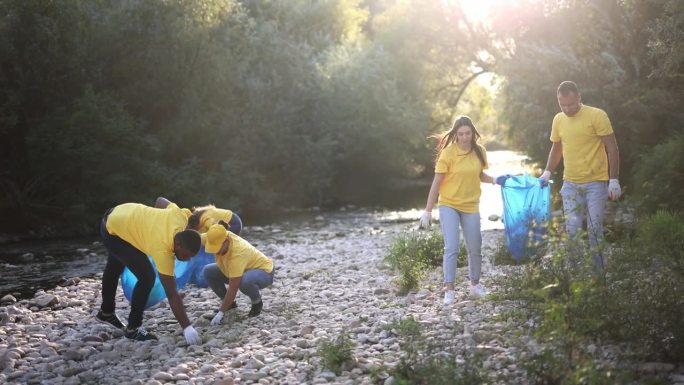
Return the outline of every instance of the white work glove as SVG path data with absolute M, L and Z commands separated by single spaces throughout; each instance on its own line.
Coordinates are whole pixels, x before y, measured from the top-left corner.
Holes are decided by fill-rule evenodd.
M 186 341 L 189 345 L 200 345 L 202 342 L 201 338 L 197 331 L 196 331 L 192 325 L 188 325 L 183 331 Z
M 219 310 L 215 316 L 213 318 L 211 322 L 211 325 L 216 326 L 221 324 L 224 317 L 224 312 L 220 310 Z
M 610 200 L 617 201 L 621 195 L 621 188 L 618 179 L 611 179 L 609 180 L 608 191 L 608 195 Z
M 419 226 L 419 228 L 428 229 L 430 229 L 431 225 L 432 216 L 431 211 L 424 211 L 420 219 Z
M 542 186 L 546 186 L 547 185 L 549 181 L 551 176 L 551 172 L 548 170 L 544 170 L 544 171 L 540 177 L 539 176 L 539 180 Z

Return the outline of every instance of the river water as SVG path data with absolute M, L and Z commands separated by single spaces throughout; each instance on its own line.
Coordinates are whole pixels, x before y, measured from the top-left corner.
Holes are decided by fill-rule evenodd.
M 30 297 L 38 289 L 50 288 L 72 277 L 88 277 L 103 272 L 107 254 L 96 237 L 91 237 L 0 245 L 0 298 L 9 293 L 18 298 Z M 431 179 L 423 183 L 412 183 L 398 191 L 391 200 L 390 208 L 362 208 L 350 206 L 334 211 L 306 210 L 290 210 L 267 226 L 250 226 L 248 217 L 243 236 L 252 243 L 269 242 L 268 231 L 280 231 L 291 227 L 313 226 L 331 221 L 339 222 L 341 226 L 368 227 L 371 231 L 384 223 L 409 222 L 417 222 L 425 203 Z M 482 194 L 480 204 L 482 230 L 503 229 L 503 223 L 499 220 L 491 222 L 488 218 L 494 214 L 501 217 L 503 210 L 500 187 L 495 185 L 482 184 Z M 487 153 L 490 167 L 486 172 L 493 176 L 508 173 L 514 174 L 526 172 L 525 156 L 511 151 L 492 151 Z M 438 210 L 433 210 L 434 218 L 438 219 Z

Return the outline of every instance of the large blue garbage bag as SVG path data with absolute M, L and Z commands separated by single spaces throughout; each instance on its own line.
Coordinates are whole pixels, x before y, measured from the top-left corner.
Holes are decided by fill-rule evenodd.
M 206 252 L 204 246 L 202 246 L 198 254 L 189 261 L 191 262 L 189 283 L 192 283 L 200 287 L 206 288 L 209 285 L 203 275 L 203 269 L 206 265 L 211 263 L 215 263 L 215 254 L 211 254 Z
M 174 274 L 176 282 L 177 290 L 179 290 L 186 286 L 190 279 L 192 271 L 192 266 L 191 261 L 185 261 L 175 260 Z M 166 294 L 159 278 L 158 272 L 155 264 L 151 257 L 148 257 L 155 271 L 155 282 L 146 302 L 145 309 L 147 309 L 157 304 L 166 298 Z M 136 276 L 127 268 L 125 268 L 121 276 L 121 283 L 125 298 L 130 302 L 132 299 L 133 290 L 138 280 Z
M 547 232 L 551 216 L 550 193 L 551 189 L 550 184 L 542 187 L 538 179 L 525 173 L 525 175 L 509 177 L 501 189 L 504 206 L 504 213 L 503 218 L 505 230 L 507 247 L 514 259 L 519 262 L 522 257 L 536 255 L 538 248 L 544 245 L 545 241 L 544 236 Z

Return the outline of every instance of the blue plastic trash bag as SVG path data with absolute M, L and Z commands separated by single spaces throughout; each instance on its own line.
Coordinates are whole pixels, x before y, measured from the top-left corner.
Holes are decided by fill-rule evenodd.
M 209 286 L 203 274 L 203 270 L 206 265 L 211 263 L 215 263 L 215 254 L 206 253 L 204 246 L 202 246 L 198 254 L 190 260 L 191 265 L 190 270 L 191 270 L 190 274 L 189 283 L 193 283 L 199 287 L 205 288 Z
M 145 308 L 146 309 L 157 304 L 166 298 L 166 294 L 159 278 L 158 272 L 155 264 L 151 257 L 148 257 L 155 271 L 155 283 L 149 295 Z M 174 274 L 175 276 L 177 289 L 182 289 L 189 281 L 191 274 L 191 261 L 185 261 L 175 260 Z M 136 276 L 127 268 L 125 268 L 121 276 L 121 282 L 124 295 L 129 302 L 132 300 L 133 290 L 138 280 Z
M 550 184 L 542 187 L 538 179 L 525 173 L 525 175 L 509 177 L 501 189 L 504 206 L 504 213 L 503 217 L 507 246 L 513 258 L 519 262 L 522 257 L 536 255 L 538 247 L 543 246 L 544 238 L 550 223 Z

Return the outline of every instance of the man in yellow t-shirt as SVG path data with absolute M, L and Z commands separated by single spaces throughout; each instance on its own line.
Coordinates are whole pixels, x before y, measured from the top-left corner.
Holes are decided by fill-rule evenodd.
M 248 317 L 254 317 L 260 314 L 263 306 L 260 291 L 273 283 L 274 273 L 274 266 L 273 261 L 258 250 L 248 242 L 237 235 L 229 231 L 222 224 L 213 224 L 206 234 L 206 242 L 205 249 L 207 253 L 216 253 L 216 263 L 206 265 L 203 271 L 204 277 L 211 288 L 222 301 L 221 305 L 216 315 L 211 322 L 212 326 L 221 324 L 225 312 L 238 306 L 235 301 L 238 289 L 250 298 L 252 304 Z
M 604 270 L 606 261 L 600 250 L 603 239 L 603 219 L 607 200 L 618 200 L 621 194 L 619 179 L 619 150 L 609 118 L 603 110 L 582 104 L 580 94 L 576 84 L 570 81 L 564 81 L 557 88 L 557 97 L 561 112 L 554 116 L 550 138 L 552 144 L 545 170 L 539 180 L 544 184 L 548 182 L 552 173 L 563 158 L 564 164 L 563 184 L 561 192 L 566 220 L 566 229 L 570 238 L 575 238 L 582 226 L 586 214 L 588 234 L 596 269 L 600 275 Z
M 168 298 L 171 309 L 183 329 L 188 344 L 201 344 L 201 339 L 186 315 L 181 298 L 177 292 L 174 271 L 175 258 L 186 261 L 198 253 L 201 243 L 200 235 L 196 230 L 187 230 L 187 215 L 176 205 L 170 202 L 163 208 L 155 208 L 136 203 L 127 203 L 119 205 L 107 211 L 100 225 L 100 231 L 103 244 L 109 253 L 102 280 L 102 306 L 96 317 L 97 321 L 105 322 L 123 330 L 127 338 L 144 341 L 158 338 L 142 327 L 143 310 L 156 278 L 155 271 L 147 256 L 152 258 L 158 270 L 160 280 Z M 119 278 L 126 266 L 139 279 L 134 287 L 127 327 L 124 326 L 115 314 L 115 296 Z

